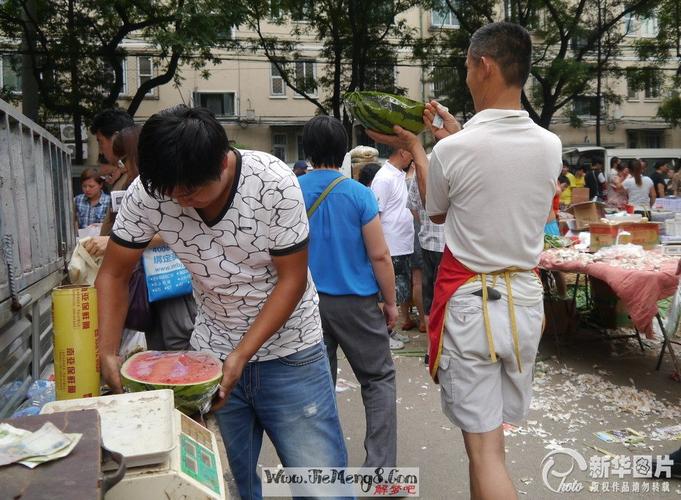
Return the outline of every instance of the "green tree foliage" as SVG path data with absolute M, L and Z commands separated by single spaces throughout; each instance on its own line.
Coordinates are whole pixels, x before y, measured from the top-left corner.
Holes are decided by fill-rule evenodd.
M 80 125 L 100 109 L 114 106 L 124 88 L 124 61 L 129 54 L 121 44 L 126 39 L 142 39 L 153 49 L 147 52 L 155 61 L 155 74 L 141 84 L 130 100 L 127 111 L 134 116 L 146 95 L 155 87 L 181 79 L 180 66 L 186 64 L 200 70 L 215 61 L 212 50 L 215 46 L 226 43 L 230 27 L 238 22 L 239 12 L 232 3 L 219 0 L 6 0 L 0 8 L 0 31 L 10 43 L 4 49 L 6 53 L 18 52 L 23 38 L 23 51 L 29 55 L 38 85 L 43 125 L 53 118 L 70 118 L 76 130 L 76 163 L 82 162 Z
M 342 97 L 348 91 L 370 89 L 400 93 L 404 91 L 395 86 L 395 65 L 398 59 L 398 48 L 413 43 L 415 32 L 399 15 L 421 2 L 413 0 L 255 0 L 247 4 L 246 20 L 257 36 L 249 41 L 251 50 L 264 53 L 278 70 L 287 86 L 315 105 L 319 113 L 329 114 L 344 121 L 347 129 L 351 130 L 351 124 L 342 104 Z M 321 52 L 315 59 L 319 67 L 317 78 L 301 78 L 300 66 L 294 62 L 305 59 L 306 55 L 301 48 L 309 38 L 318 41 L 322 46 Z M 292 26 L 286 37 L 276 36 L 267 33 L 267 24 L 273 24 Z
M 481 25 L 501 19 L 517 23 L 527 28 L 533 35 L 533 61 L 530 81 L 522 94 L 522 103 L 534 121 L 545 128 L 549 127 L 554 116 L 563 109 L 569 117 L 572 113 L 570 106 L 577 97 L 599 93 L 605 101 L 617 101 L 617 94 L 606 88 L 596 89 L 597 75 L 616 74 L 621 70 L 614 62 L 625 33 L 622 27 L 624 18 L 630 13 L 648 9 L 655 0 L 505 0 L 499 15 L 500 3 L 490 0 L 440 0 L 441 9 L 452 12 L 461 26 L 456 30 L 441 29 L 433 41 L 428 41 L 417 55 L 436 68 L 433 76 L 450 66 L 453 74 L 452 81 L 454 87 L 444 94 L 451 110 L 466 115 L 471 113 L 472 104 L 465 89 L 461 85 L 465 78 L 464 62 L 470 36 Z
M 654 38 L 648 38 L 639 40 L 636 47 L 639 58 L 649 62 L 651 67 L 655 67 L 661 69 L 660 75 L 666 75 L 665 82 L 672 90 L 672 95 L 664 99 L 659 108 L 658 115 L 669 123 L 675 126 L 681 125 L 681 100 L 677 91 L 681 86 L 681 0 L 661 0 L 644 14 L 649 17 L 657 20 L 658 33 Z M 639 82 L 645 75 L 638 75 Z

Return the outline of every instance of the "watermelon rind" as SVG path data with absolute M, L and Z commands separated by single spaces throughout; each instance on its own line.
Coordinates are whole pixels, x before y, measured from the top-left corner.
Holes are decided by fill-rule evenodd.
M 344 103 L 351 116 L 362 124 L 365 128 L 377 131 L 384 134 L 394 135 L 393 126 L 397 125 L 418 135 L 425 127 L 422 119 L 426 104 L 401 96 L 382 92 L 370 91 L 355 91 L 347 93 L 344 97 Z
M 128 373 L 130 367 L 138 357 L 152 353 L 157 354 L 163 354 L 163 351 L 143 351 L 136 354 L 127 359 L 121 368 L 121 381 L 125 392 L 138 392 L 165 389 L 173 389 L 175 408 L 188 415 L 199 413 L 203 414 L 209 411 L 214 396 L 217 392 L 223 375 L 221 370 L 214 377 L 198 383 L 184 384 L 154 383 L 136 379 Z M 176 354 L 185 351 L 169 351 Z

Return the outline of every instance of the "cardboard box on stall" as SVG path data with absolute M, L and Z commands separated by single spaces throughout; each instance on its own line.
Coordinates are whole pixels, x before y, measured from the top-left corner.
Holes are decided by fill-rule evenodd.
M 589 188 L 581 187 L 576 187 L 571 189 L 571 201 L 572 205 L 578 204 L 590 201 L 589 195 L 590 191 Z
M 575 225 L 574 229 L 578 231 L 588 229 L 591 223 L 598 223 L 605 215 L 605 209 L 603 203 L 599 202 L 587 202 L 576 204 L 574 204 L 567 209 L 567 212 L 571 214 L 575 217 Z
M 660 241 L 659 235 L 660 227 L 659 223 L 641 222 L 636 223 L 607 224 L 603 223 L 591 223 L 589 229 L 591 236 L 591 251 L 596 251 L 604 247 L 615 245 L 620 231 L 625 231 L 631 233 L 630 243 L 640 245 L 646 249 L 651 249 L 658 245 Z

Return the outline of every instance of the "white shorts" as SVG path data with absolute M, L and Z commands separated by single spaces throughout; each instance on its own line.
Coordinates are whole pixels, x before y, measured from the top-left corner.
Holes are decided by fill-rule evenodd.
M 542 330 L 543 316 L 543 301 L 531 305 L 514 305 L 519 338 L 522 372 L 518 371 L 511 330 L 508 303 L 505 297 L 487 302 L 497 362 L 492 362 L 482 312 L 482 299 L 476 295 L 467 294 L 452 296 L 447 307 L 443 345 L 438 372 L 443 410 L 452 423 L 467 432 L 480 433 L 492 431 L 506 422 L 517 424 L 526 418 L 531 400 L 534 364 Z

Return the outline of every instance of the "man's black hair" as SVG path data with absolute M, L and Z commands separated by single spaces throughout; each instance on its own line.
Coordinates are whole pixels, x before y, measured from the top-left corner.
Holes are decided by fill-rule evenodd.
M 560 175 L 558 178 L 558 183 L 561 184 L 565 184 L 569 185 L 570 183 L 569 179 L 565 176 L 564 175 Z
M 580 170 L 584 171 L 585 173 L 587 170 L 587 166 L 584 164 L 578 164 L 575 169 L 575 171 Z
M 360 170 L 357 181 L 365 186 L 370 187 L 373 180 L 378 171 L 382 168 L 380 164 L 371 162 L 364 165 Z
M 306 123 L 303 129 L 303 146 L 306 157 L 309 159 L 313 167 L 323 166 L 338 167 L 342 165 L 344 157 L 347 151 L 348 139 L 345 129 L 342 124 L 338 119 L 325 115 L 321 115 L 313 118 Z
M 190 108 L 184 105 L 179 105 L 154 114 L 148 119 L 140 132 L 138 149 L 140 178 L 146 191 L 153 196 L 166 195 L 176 188 L 193 189 L 219 179 L 222 171 L 222 165 L 225 155 L 229 148 L 228 138 L 224 129 L 209 110 L 204 108 Z
M 90 131 L 93 135 L 99 132 L 106 137 L 109 138 L 122 129 L 134 125 L 134 122 L 132 118 L 128 113 L 121 109 L 111 108 L 102 111 L 95 116 L 90 127 Z
M 479 58 L 485 56 L 492 58 L 498 65 L 506 83 L 511 86 L 524 87 L 530 72 L 532 48 L 531 37 L 527 30 L 518 24 L 507 22 L 494 22 L 481 27 L 471 37 L 469 50 L 473 58 Z
M 562 165 L 569 168 L 569 163 L 566 159 L 562 159 Z
M 655 171 L 656 170 L 668 164 L 668 162 L 664 160 L 661 160 L 656 163 L 654 169 L 655 167 Z

